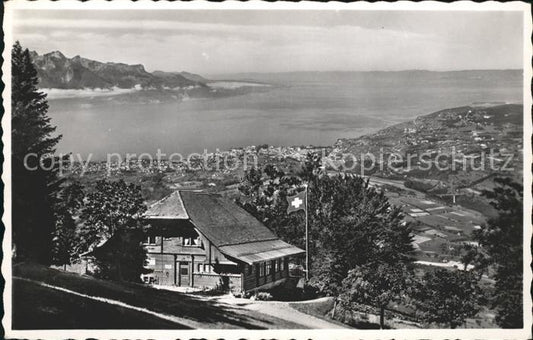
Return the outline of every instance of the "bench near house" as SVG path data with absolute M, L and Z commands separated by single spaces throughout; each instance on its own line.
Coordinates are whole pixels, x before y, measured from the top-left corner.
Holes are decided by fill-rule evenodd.
M 213 288 L 219 285 L 227 286 L 234 292 L 246 292 L 269 288 L 283 282 L 289 275 L 289 258 L 303 254 L 304 251 L 281 240 L 270 230 L 246 211 L 230 200 L 216 194 L 194 191 L 176 191 L 150 207 L 145 214 L 145 220 L 149 225 L 144 245 L 148 253 L 147 268 L 154 271 L 142 277 L 145 282 L 161 285 L 171 285 L 187 287 L 200 287 Z

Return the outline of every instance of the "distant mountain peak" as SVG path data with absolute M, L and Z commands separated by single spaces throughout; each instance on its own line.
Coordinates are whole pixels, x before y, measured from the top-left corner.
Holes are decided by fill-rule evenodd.
M 66 59 L 66 58 L 63 53 L 62 53 L 59 51 L 55 51 L 48 53 L 44 55 L 46 57 L 62 59 Z
M 202 77 L 195 75 L 185 76 L 179 73 L 148 73 L 142 64 L 129 65 L 124 63 L 108 62 L 102 62 L 85 58 L 79 55 L 72 58 L 67 58 L 59 51 L 55 51 L 41 55 L 33 51 L 31 55 L 40 79 L 39 87 L 44 88 L 78 89 L 87 88 L 110 88 L 114 87 L 125 88 L 135 88 L 139 86 L 143 88 L 178 88 L 199 85 L 205 85 Z

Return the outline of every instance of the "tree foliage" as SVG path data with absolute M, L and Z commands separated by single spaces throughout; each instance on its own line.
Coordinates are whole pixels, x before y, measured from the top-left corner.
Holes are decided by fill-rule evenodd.
M 489 263 L 486 251 L 481 246 L 467 243 L 466 243 L 459 246 L 457 250 L 460 257 L 460 261 L 463 265 L 463 270 L 467 270 L 469 266 L 472 266 L 471 271 L 478 274 L 479 279 L 481 279 L 482 275 L 486 273 L 488 269 Z
M 36 69 L 32 62 L 30 54 L 28 49 L 23 49 L 18 41 L 14 45 L 12 51 L 12 70 L 11 75 L 12 79 L 12 135 L 13 141 L 12 146 L 13 156 L 18 160 L 23 160 L 24 156 L 28 153 L 34 152 L 40 155 L 55 152 L 54 148 L 61 138 L 61 136 L 51 137 L 57 128 L 50 124 L 50 117 L 47 116 L 48 106 L 45 93 L 38 91 L 38 85 L 39 81 Z
M 140 187 L 133 184 L 127 184 L 123 180 L 115 181 L 102 180 L 97 182 L 94 191 L 85 195 L 84 204 L 80 215 L 83 225 L 80 230 L 80 246 L 95 255 L 99 277 L 120 280 L 138 281 L 144 265 L 145 257 L 145 251 L 142 247 L 143 230 L 141 218 L 146 209 L 143 200 Z
M 59 194 L 57 202 L 55 206 L 56 224 L 53 236 L 52 245 L 52 263 L 56 265 L 68 265 L 79 259 L 80 251 L 80 239 L 78 231 L 78 225 L 77 216 L 83 204 L 84 193 L 83 186 L 77 181 L 63 187 Z
M 337 296 L 342 285 L 342 281 L 351 269 L 372 262 L 393 263 L 409 261 L 412 250 L 411 230 L 407 224 L 403 223 L 403 216 L 398 208 L 390 205 L 384 194 L 369 186 L 368 182 L 359 177 L 343 176 L 322 176 L 314 179 L 311 183 L 310 198 L 310 212 L 312 222 L 314 253 L 316 257 L 313 268 L 315 275 L 314 282 L 327 294 Z M 329 261 L 322 261 L 323 258 L 329 258 Z
M 342 289 L 342 282 L 347 276 L 350 270 L 371 261 L 379 261 L 387 263 L 409 261 L 412 249 L 410 227 L 402 221 L 403 217 L 399 209 L 390 205 L 383 193 L 379 192 L 370 186 L 368 182 L 359 177 L 346 175 L 329 176 L 322 173 L 320 160 L 317 155 L 309 154 L 299 176 L 290 176 L 270 165 L 263 170 L 253 169 L 247 173 L 240 189 L 244 196 L 241 205 L 286 241 L 303 248 L 305 237 L 303 212 L 287 214 L 287 197 L 299 191 L 304 181 L 308 184 L 308 212 L 310 233 L 311 283 L 325 294 L 338 296 Z
M 302 183 L 300 179 L 296 177 L 288 176 L 282 171 L 277 169 L 271 165 L 267 165 L 263 170 L 253 168 L 245 173 L 244 179 L 239 188 L 244 198 L 236 202 L 272 230 L 281 238 L 286 241 L 297 246 L 304 247 L 304 220 L 302 214 L 286 214 L 287 205 L 286 197 L 294 193 L 295 189 Z
M 476 236 L 479 242 L 487 252 L 494 267 L 496 284 L 494 297 L 493 301 L 497 311 L 496 320 L 499 325 L 505 328 L 521 328 L 523 324 L 523 205 L 523 186 L 507 178 L 495 178 L 496 188 L 492 191 L 485 191 L 483 195 L 492 200 L 491 204 L 498 212 L 498 217 L 489 220 L 487 225 L 482 227 Z
M 420 318 L 426 322 L 446 325 L 451 328 L 455 328 L 465 323 L 466 319 L 473 317 L 478 313 L 484 297 L 478 283 L 479 279 L 476 274 L 468 271 L 459 270 L 437 269 L 438 270 L 426 272 L 419 283 L 414 296 L 414 303 L 417 308 L 417 312 Z
M 45 264 L 49 264 L 51 260 L 52 246 L 52 236 L 55 225 L 55 217 L 53 209 L 56 196 L 60 183 L 57 179 L 57 168 L 54 164 L 53 150 L 62 136 L 52 136 L 56 128 L 50 124 L 50 119 L 47 115 L 48 105 L 46 99 L 46 95 L 38 90 L 38 81 L 37 72 L 32 62 L 28 49 L 23 49 L 17 41 L 12 48 L 12 69 L 11 73 L 12 89 L 11 105 L 12 143 L 12 207 L 13 243 L 16 259 L 33 261 Z M 31 153 L 35 155 L 25 163 L 25 156 Z M 38 159 L 44 159 L 40 165 Z
M 410 268 L 404 263 L 401 262 L 396 264 L 386 263 L 373 263 L 362 265 L 350 270 L 347 277 L 343 281 L 343 289 L 339 299 L 346 309 L 350 309 L 352 303 L 365 304 L 370 305 L 378 308 L 380 313 L 380 328 L 384 329 L 384 315 L 385 309 L 391 302 L 395 301 L 399 302 L 404 301 L 408 290 L 413 284 L 414 277 Z

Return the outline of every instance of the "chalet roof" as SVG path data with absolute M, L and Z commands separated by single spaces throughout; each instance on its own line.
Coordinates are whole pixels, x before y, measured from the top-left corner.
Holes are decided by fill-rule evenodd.
M 279 239 L 274 233 L 246 211 L 230 200 L 219 195 L 199 192 L 182 191 L 180 192 L 183 203 L 191 221 L 204 236 L 206 236 L 215 246 L 220 247 L 226 245 Z
M 150 206 L 144 214 L 144 217 L 148 219 L 156 218 L 159 219 L 188 219 L 189 217 L 185 208 L 183 204 L 179 191 L 176 191 L 159 201 L 156 202 Z
M 220 195 L 195 191 L 176 191 L 164 199 L 152 205 L 144 215 L 146 219 L 187 219 L 208 239 L 224 254 L 249 264 L 256 262 L 274 259 L 285 256 L 301 254 L 302 250 L 281 240 L 269 229 L 254 217 L 232 201 Z
M 272 240 L 232 245 L 220 247 L 220 251 L 226 255 L 240 260 L 246 263 L 251 264 L 257 262 L 279 258 L 283 257 L 296 255 L 304 253 L 304 251 L 281 240 L 278 239 Z

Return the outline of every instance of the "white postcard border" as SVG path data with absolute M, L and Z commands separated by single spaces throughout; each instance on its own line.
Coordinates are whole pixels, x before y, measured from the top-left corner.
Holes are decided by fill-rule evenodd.
M 223 339 L 352 339 L 356 338 L 375 339 L 381 338 L 420 339 L 424 338 L 439 339 L 455 338 L 466 339 L 532 339 L 532 305 L 530 292 L 532 275 L 530 264 L 532 260 L 531 251 L 532 182 L 531 169 L 532 151 L 531 140 L 532 132 L 531 109 L 532 99 L 530 91 L 532 72 L 531 62 L 532 48 L 530 39 L 532 31 L 531 8 L 530 4 L 518 1 L 505 3 L 491 1 L 482 3 L 466 1 L 447 3 L 428 1 L 417 3 L 402 1 L 391 3 L 382 2 L 372 3 L 361 2 L 353 3 L 281 2 L 271 3 L 259 1 L 240 2 L 234 1 L 215 3 L 204 1 L 182 2 L 155 2 L 144 0 L 135 2 L 118 0 L 110 2 L 102 0 L 94 0 L 85 2 L 62 0 L 54 2 L 45 0 L 38 1 L 12 1 L 4 3 L 4 43 L 2 77 L 5 87 L 3 94 L 4 112 L 2 119 L 4 160 L 2 178 L 4 185 L 4 211 L 2 221 L 6 227 L 3 240 L 2 274 L 5 280 L 5 287 L 3 297 L 5 315 L 2 320 L 6 338 L 51 339 L 72 338 L 76 339 L 87 338 L 108 339 L 112 338 L 131 339 L 186 339 L 190 338 Z M 519 11 L 523 13 L 524 31 L 524 54 L 523 58 L 524 72 L 524 95 L 523 99 L 524 111 L 524 225 L 524 324 L 524 329 L 448 329 L 352 330 L 157 330 L 36 330 L 28 331 L 11 329 L 11 298 L 12 290 L 11 277 L 12 273 L 11 262 L 11 161 L 9 156 L 11 148 L 11 125 L 10 116 L 11 98 L 10 83 L 11 47 L 13 43 L 10 27 L 12 23 L 12 12 L 21 9 L 95 9 L 118 10 L 122 9 L 137 10 L 165 9 L 198 10 L 204 9 L 215 10 L 241 9 L 246 10 L 258 9 L 269 10 L 353 10 L 460 11 Z

